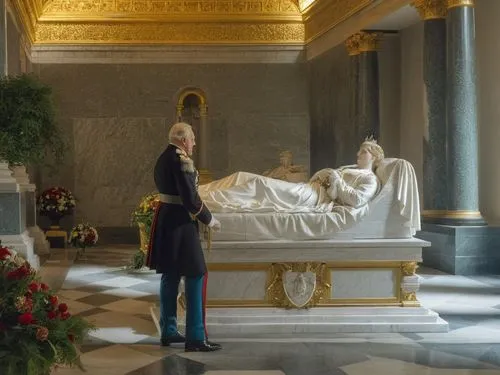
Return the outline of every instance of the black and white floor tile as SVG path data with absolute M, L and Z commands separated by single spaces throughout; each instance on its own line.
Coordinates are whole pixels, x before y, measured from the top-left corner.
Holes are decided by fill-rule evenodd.
M 448 275 L 431 269 L 421 269 L 422 287 L 419 297 L 423 305 L 437 311 L 450 325 L 449 333 L 405 334 L 341 334 L 325 337 L 303 337 L 235 339 L 214 338 L 224 346 L 223 351 L 212 353 L 184 353 L 181 347 L 161 348 L 155 325 L 150 314 L 150 305 L 158 299 L 159 276 L 150 272 L 130 272 L 125 268 L 137 248 L 128 246 L 111 248 L 95 248 L 87 251 L 87 259 L 73 262 L 74 254 L 71 250 L 55 251 L 41 271 L 42 276 L 70 307 L 73 313 L 87 318 L 99 327 L 82 348 L 82 360 L 89 374 L 102 375 L 291 375 L 381 374 L 472 375 L 500 374 L 500 276 L 466 277 Z M 58 368 L 53 374 L 67 375 L 80 374 L 78 369 Z

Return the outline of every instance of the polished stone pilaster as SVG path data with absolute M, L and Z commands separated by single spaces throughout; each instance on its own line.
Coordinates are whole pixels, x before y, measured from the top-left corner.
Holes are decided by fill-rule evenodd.
M 447 157 L 448 201 L 446 219 L 446 223 L 454 225 L 485 225 L 479 210 L 478 175 L 478 142 L 477 111 L 475 28 L 474 0 L 448 0 L 447 31 L 447 100 L 446 104 L 447 120 Z
M 7 57 L 7 13 L 6 0 L 0 0 L 0 76 L 7 75 L 8 70 Z
M 446 0 L 415 0 L 412 5 L 417 9 L 424 23 L 423 68 L 427 114 L 427 130 L 423 145 L 424 149 L 423 177 L 424 181 L 423 200 L 423 210 L 422 219 L 426 222 L 434 222 L 438 213 L 446 212 L 448 195 L 447 184 L 447 167 L 446 140 L 447 136 L 446 125 L 446 15 L 447 11 Z
M 205 103 L 201 103 L 199 107 L 200 113 L 200 140 L 201 144 L 199 148 L 200 155 L 199 164 L 199 168 L 200 178 L 199 183 L 203 184 L 211 182 L 213 179 L 212 175 L 209 169 L 209 160 L 208 151 L 210 142 L 209 138 L 208 119 L 208 108 Z
M 348 53 L 350 62 L 349 65 L 349 119 L 351 122 L 352 126 L 349 139 L 358 141 L 357 129 L 359 108 L 358 107 L 359 101 L 358 97 L 359 93 L 358 86 L 359 88 L 359 72 L 360 66 L 359 62 L 360 58 L 359 41 L 359 34 L 354 34 L 345 41 L 345 45 Z M 359 146 L 356 141 L 352 146 L 357 147 Z
M 356 108 L 358 113 L 356 126 L 357 134 L 357 140 L 361 141 L 372 135 L 375 139 L 379 139 L 380 129 L 379 100 L 379 85 L 378 54 L 377 50 L 380 33 L 358 32 L 359 42 L 359 65 L 358 88 L 357 101 Z
M 473 0 L 447 0 L 446 36 L 447 54 L 446 79 L 446 112 L 447 184 L 448 198 L 445 210 L 433 212 L 433 221 L 424 224 L 418 237 L 431 242 L 432 246 L 423 250 L 424 265 L 455 274 L 470 274 L 499 273 L 500 258 L 497 253 L 499 237 L 498 230 L 486 226 L 478 209 L 478 144 L 474 20 Z

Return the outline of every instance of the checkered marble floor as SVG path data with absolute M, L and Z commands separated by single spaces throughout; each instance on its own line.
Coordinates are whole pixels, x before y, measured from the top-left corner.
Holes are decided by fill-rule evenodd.
M 450 323 L 450 333 L 422 334 L 343 334 L 309 337 L 290 336 L 278 339 L 267 337 L 233 339 L 211 338 L 223 344 L 225 350 L 215 353 L 184 353 L 180 348 L 160 348 L 157 331 L 149 311 L 151 304 L 158 301 L 159 276 L 151 272 L 135 272 L 125 269 L 137 248 L 128 246 L 87 250 L 87 259 L 74 262 L 73 250 L 56 250 L 41 271 L 41 275 L 70 307 L 73 313 L 87 318 L 99 328 L 82 347 L 82 361 L 92 375 L 109 374 L 149 375 L 164 374 L 250 375 L 347 374 L 415 374 L 500 374 L 500 277 L 473 277 L 453 276 L 429 269 L 421 269 L 422 287 L 419 297 L 423 305 L 436 311 Z M 63 375 L 80 373 L 73 369 L 59 369 L 54 373 Z

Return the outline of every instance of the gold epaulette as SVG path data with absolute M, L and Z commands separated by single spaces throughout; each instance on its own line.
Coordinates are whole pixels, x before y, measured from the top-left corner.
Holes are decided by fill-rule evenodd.
M 176 152 L 179 155 L 181 164 L 181 170 L 184 172 L 195 173 L 194 162 L 186 153 L 179 149 L 177 149 Z

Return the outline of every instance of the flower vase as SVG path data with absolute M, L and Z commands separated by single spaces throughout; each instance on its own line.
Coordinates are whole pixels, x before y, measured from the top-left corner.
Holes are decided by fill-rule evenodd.
M 50 221 L 50 228 L 46 232 L 46 237 L 49 242 L 51 248 L 65 248 L 67 241 L 67 233 L 61 228 L 60 223 L 61 220 L 64 216 L 64 214 L 57 212 L 51 211 L 46 213 L 46 215 Z
M 144 252 L 142 253 L 147 253 L 148 249 L 149 242 L 149 238 L 147 228 L 145 224 L 143 223 L 138 223 L 139 230 L 140 236 L 140 250 Z
M 84 246 L 82 246 L 78 248 L 77 253 L 77 257 L 75 257 L 79 260 L 87 260 L 87 258 L 85 253 L 86 247 Z
M 50 226 L 51 229 L 55 229 L 56 230 L 61 229 L 60 224 L 61 219 L 64 217 L 64 214 L 57 212 L 48 212 L 47 215 L 51 223 Z

